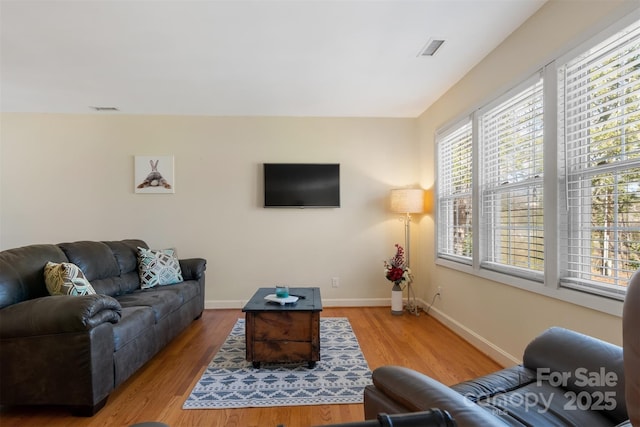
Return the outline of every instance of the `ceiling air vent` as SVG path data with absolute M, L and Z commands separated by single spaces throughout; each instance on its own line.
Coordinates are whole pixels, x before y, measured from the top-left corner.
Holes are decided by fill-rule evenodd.
M 445 40 L 439 39 L 430 39 L 427 43 L 426 45 L 421 51 L 418 56 L 434 56 L 440 47 L 444 44 Z
M 113 112 L 118 111 L 120 110 L 116 107 L 98 106 L 91 106 L 92 109 L 98 112 Z

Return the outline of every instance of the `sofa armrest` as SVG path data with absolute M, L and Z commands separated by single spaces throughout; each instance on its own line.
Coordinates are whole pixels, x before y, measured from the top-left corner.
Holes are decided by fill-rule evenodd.
M 536 381 L 536 372 L 526 368 L 521 365 L 516 365 L 479 377 L 456 384 L 450 387 L 455 391 L 470 399 L 471 401 L 476 402 L 492 398 L 493 396 L 514 390 Z
M 384 366 L 374 370 L 372 377 L 374 386 L 392 400 L 407 408 L 413 412 L 426 411 L 433 407 L 448 412 L 459 426 L 499 426 L 504 424 L 499 418 L 492 415 L 462 395 L 434 379 L 416 371 L 407 368 L 396 366 Z
M 201 258 L 191 258 L 187 259 L 179 259 L 180 266 L 184 280 L 199 280 L 203 276 L 206 269 L 206 260 Z
M 81 296 L 49 296 L 29 300 L 3 308 L 0 312 L 0 339 L 72 332 L 89 330 L 103 323 L 117 323 L 121 316 L 121 307 L 119 302 L 110 296 L 94 294 Z

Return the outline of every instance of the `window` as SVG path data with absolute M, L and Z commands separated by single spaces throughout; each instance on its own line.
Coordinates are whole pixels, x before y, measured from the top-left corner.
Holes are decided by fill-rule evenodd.
M 436 239 L 438 263 L 476 275 L 612 313 L 618 309 L 616 303 L 624 298 L 628 281 L 640 264 L 640 10 L 636 10 L 595 40 L 547 64 L 533 77 L 474 111 L 460 123 L 436 135 L 438 170 Z
M 437 190 L 439 202 L 438 207 L 438 231 L 437 240 L 438 256 L 451 258 L 470 264 L 472 253 L 472 124 L 468 121 L 438 139 L 438 176 L 440 177 Z
M 509 272 L 515 275 L 529 277 L 541 277 L 544 266 L 543 185 L 543 79 L 538 75 L 532 84 L 527 84 L 524 90 L 520 90 L 500 104 L 481 114 L 480 119 L 480 141 L 482 149 L 481 197 L 482 203 L 482 226 L 484 239 L 482 261 L 484 267 Z
M 606 295 L 623 293 L 629 278 L 640 266 L 640 24 L 636 24 L 598 45 L 559 68 L 560 95 L 559 112 L 562 118 L 559 133 L 564 139 L 567 213 L 563 243 L 567 255 L 562 285 Z

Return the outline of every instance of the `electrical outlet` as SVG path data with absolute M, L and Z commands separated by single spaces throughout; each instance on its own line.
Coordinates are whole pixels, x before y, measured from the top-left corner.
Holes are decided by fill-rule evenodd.
M 337 277 L 333 277 L 331 280 L 331 284 L 333 288 L 338 288 L 340 284 L 339 282 L 339 278 Z
M 437 291 L 437 293 L 441 299 L 442 297 L 442 286 L 438 286 Z

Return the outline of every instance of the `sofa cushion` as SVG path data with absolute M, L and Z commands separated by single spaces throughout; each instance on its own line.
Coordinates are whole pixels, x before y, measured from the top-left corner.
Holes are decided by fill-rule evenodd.
M 153 310 L 149 307 L 145 306 L 136 306 L 132 307 L 122 307 L 122 316 L 119 322 L 113 326 L 115 352 L 142 334 L 153 328 L 155 321 Z
M 123 274 L 120 278 L 121 280 L 120 284 L 122 293 L 130 293 L 136 290 L 140 290 L 140 279 L 137 267 L 135 271 Z
M 174 249 L 155 250 L 138 247 L 138 258 L 141 287 L 143 289 L 151 288 L 157 286 L 169 285 L 181 282 L 183 281 L 179 260 L 174 256 Z
M 115 277 L 111 277 L 102 279 L 96 279 L 91 281 L 91 284 L 98 294 L 107 295 L 115 297 L 124 293 L 122 289 L 122 279 L 116 275 Z
M 90 295 L 96 293 L 94 289 L 84 275 L 81 269 L 74 264 L 70 263 L 58 263 L 48 262 L 45 266 L 44 272 L 46 287 L 51 295 Z
M 137 272 L 138 256 L 138 247 L 148 248 L 147 244 L 144 241 L 135 239 L 128 239 L 130 240 L 114 241 L 105 241 L 104 243 L 109 246 L 119 266 L 121 276 L 122 275 L 131 272 Z
M 95 280 L 109 278 L 120 275 L 120 269 L 114 255 L 109 247 L 105 243 L 90 241 L 81 241 L 72 243 L 64 243 L 57 245 L 63 250 L 70 262 L 78 266 L 84 273 L 86 277 L 90 282 L 94 282 Z
M 123 307 L 149 306 L 153 310 L 156 322 L 179 308 L 182 303 L 182 297 L 177 292 L 167 292 L 162 289 L 154 288 L 156 289 L 150 289 L 138 290 L 129 294 L 119 296 L 116 298 Z
M 190 281 L 181 282 L 181 283 L 170 286 L 165 286 L 161 288 L 158 288 L 158 290 L 166 291 L 175 292 L 180 296 L 182 303 L 190 300 L 200 295 L 200 287 L 197 281 L 190 280 Z
M 119 241 L 105 241 L 104 243 L 110 247 L 116 259 L 120 269 L 120 276 L 121 280 L 117 283 L 120 287 L 118 294 L 124 294 L 132 292 L 137 289 L 140 289 L 140 279 L 138 271 L 138 247 L 148 248 L 147 244 L 143 241 L 138 239 L 130 239 Z

